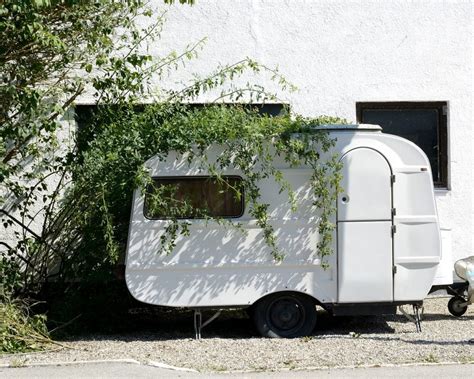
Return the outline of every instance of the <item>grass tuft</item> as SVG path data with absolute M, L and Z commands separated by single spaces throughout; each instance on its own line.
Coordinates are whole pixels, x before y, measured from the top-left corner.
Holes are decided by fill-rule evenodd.
M 46 325 L 46 316 L 42 314 L 31 314 L 30 307 L 32 304 L 23 300 L 11 300 L 7 298 L 2 298 L 0 302 L 0 354 L 5 353 L 16 353 L 42 350 L 55 343 L 50 337 Z

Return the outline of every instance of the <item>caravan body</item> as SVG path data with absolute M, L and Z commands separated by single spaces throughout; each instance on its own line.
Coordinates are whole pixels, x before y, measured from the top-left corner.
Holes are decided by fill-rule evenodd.
M 297 194 L 298 211 L 292 212 L 285 193 L 279 193 L 279 186 L 271 179 L 260 182 L 262 202 L 268 203 L 271 222 L 276 232 L 279 248 L 286 254 L 282 262 L 276 263 L 262 237 L 262 231 L 246 210 L 229 218 L 229 222 L 240 223 L 247 233 L 210 221 L 190 219 L 190 236 L 178 238 L 174 252 L 168 255 L 160 254 L 160 238 L 169 222 L 165 219 L 148 219 L 144 212 L 144 195 L 137 190 L 134 197 L 126 260 L 126 282 L 131 293 L 136 299 L 149 304 L 180 307 L 247 307 L 274 293 L 293 293 L 302 294 L 336 313 L 338 309 L 361 310 L 379 306 L 391 306 L 422 301 L 430 290 L 441 259 L 441 241 L 430 166 L 427 157 L 416 145 L 399 137 L 382 133 L 380 127 L 375 125 L 341 125 L 326 127 L 337 142 L 331 153 L 338 152 L 343 166 L 342 192 L 337 199 L 337 214 L 333 217 L 337 225 L 333 240 L 333 254 L 326 259 L 330 268 L 324 269 L 315 249 L 319 236 L 317 230 L 318 213 L 312 205 L 312 195 L 309 181 L 312 172 L 309 167 L 290 168 L 283 160 L 274 162 Z M 188 162 L 186 156 L 171 153 L 165 158 L 154 157 L 145 163 L 153 178 L 180 178 L 184 180 L 207 177 L 208 173 L 202 171 L 197 162 Z M 238 170 L 230 170 L 223 174 L 238 177 Z M 219 148 L 209 151 L 210 158 L 219 154 Z

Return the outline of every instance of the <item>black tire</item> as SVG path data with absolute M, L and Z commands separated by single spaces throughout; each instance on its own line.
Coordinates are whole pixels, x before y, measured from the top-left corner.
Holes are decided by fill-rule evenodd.
M 451 314 L 456 317 L 460 317 L 466 312 L 467 308 L 467 304 L 465 305 L 460 305 L 467 302 L 466 301 L 465 299 L 459 296 L 455 296 L 450 299 L 448 303 L 448 309 Z
M 254 308 L 253 317 L 256 327 L 262 336 L 272 338 L 296 338 L 306 336 L 311 334 L 316 324 L 317 314 L 314 301 L 309 297 L 297 293 L 284 292 L 272 294 L 266 297 L 257 302 Z

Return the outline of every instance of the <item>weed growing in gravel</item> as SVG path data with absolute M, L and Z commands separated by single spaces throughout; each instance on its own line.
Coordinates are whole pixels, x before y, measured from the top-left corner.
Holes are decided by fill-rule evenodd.
M 439 359 L 433 354 L 431 352 L 428 356 L 424 357 L 423 361 L 425 362 L 432 363 L 438 363 L 439 361 Z
M 225 366 L 221 365 L 213 365 L 209 366 L 209 368 L 211 371 L 219 372 L 223 372 L 228 370 L 229 369 Z
M 474 356 L 460 356 L 458 359 L 459 362 L 465 364 L 470 364 L 474 363 Z
M 26 359 L 14 359 L 10 361 L 9 366 L 13 368 L 18 368 L 27 366 L 26 365 Z
M 291 360 L 286 360 L 288 361 L 284 361 L 283 363 L 288 369 L 292 370 L 296 369 L 296 365 L 295 361 Z

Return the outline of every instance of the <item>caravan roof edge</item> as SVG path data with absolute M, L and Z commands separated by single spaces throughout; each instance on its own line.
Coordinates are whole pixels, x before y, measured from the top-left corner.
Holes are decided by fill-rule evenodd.
M 372 124 L 325 124 L 323 125 L 319 125 L 314 127 L 315 130 L 329 130 L 346 131 L 344 130 L 350 131 L 354 130 L 363 131 L 382 131 L 382 127 L 380 125 Z

